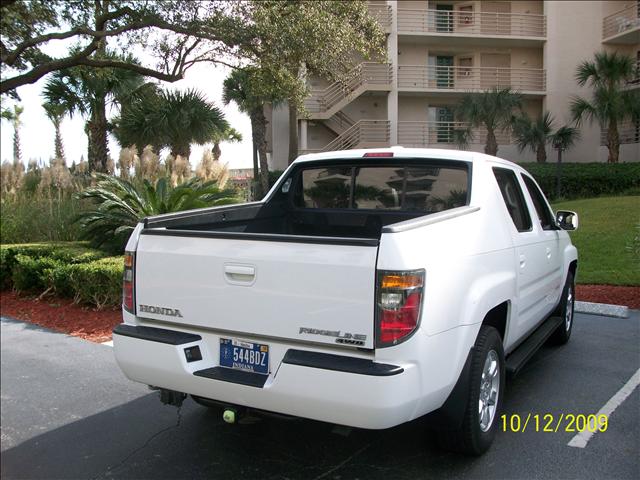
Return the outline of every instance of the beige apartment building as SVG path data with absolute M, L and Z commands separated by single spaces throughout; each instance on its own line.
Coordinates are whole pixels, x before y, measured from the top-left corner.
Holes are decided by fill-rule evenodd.
M 298 121 L 299 153 L 398 145 L 409 147 L 456 148 L 452 132 L 462 124 L 454 116 L 454 107 L 465 93 L 495 87 L 510 87 L 524 95 L 523 109 L 534 117 L 545 111 L 553 113 L 557 127 L 570 122 L 569 103 L 573 95 L 590 96 L 590 89 L 578 87 L 574 78 L 576 67 L 599 51 L 617 51 L 631 56 L 637 61 L 639 76 L 626 87 L 640 89 L 640 0 L 578 1 L 457 1 L 447 0 L 411 1 L 369 1 L 369 7 L 387 33 L 387 63 L 364 62 L 355 65 L 349 82 L 331 84 L 319 78 L 309 78 L 311 94 L 306 103 L 308 117 Z M 268 132 L 271 169 L 286 168 L 288 153 L 288 114 L 285 106 L 268 112 L 271 119 Z M 607 161 L 604 133 L 597 124 L 582 126 L 582 140 L 563 157 L 570 162 Z M 620 161 L 640 161 L 639 127 L 628 122 L 620 127 L 622 141 Z M 499 148 L 498 155 L 518 162 L 535 161 L 533 152 L 518 153 L 510 134 L 498 135 Z M 485 134 L 477 129 L 468 150 L 483 151 Z M 555 160 L 555 154 L 549 146 L 548 161 Z

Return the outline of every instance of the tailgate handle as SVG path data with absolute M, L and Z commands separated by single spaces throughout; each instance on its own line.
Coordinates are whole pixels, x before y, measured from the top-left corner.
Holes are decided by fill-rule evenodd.
M 225 265 L 224 268 L 225 276 L 230 283 L 239 284 L 252 284 L 255 279 L 255 267 L 244 265 Z

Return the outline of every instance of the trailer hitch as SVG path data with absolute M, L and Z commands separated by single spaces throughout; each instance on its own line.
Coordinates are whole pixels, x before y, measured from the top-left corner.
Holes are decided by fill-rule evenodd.
M 186 398 L 186 394 L 184 393 L 171 390 L 164 389 L 160 389 L 160 399 L 163 404 L 172 405 L 172 406 L 181 407 L 185 398 Z

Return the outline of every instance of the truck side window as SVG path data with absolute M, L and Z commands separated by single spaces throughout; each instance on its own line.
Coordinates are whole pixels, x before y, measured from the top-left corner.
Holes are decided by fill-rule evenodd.
M 522 174 L 525 185 L 531 197 L 538 217 L 543 230 L 555 230 L 555 222 L 553 217 L 541 192 L 536 184 L 529 176 Z
M 532 226 L 531 219 L 528 210 L 525 205 L 523 194 L 518 182 L 515 174 L 512 170 L 501 168 L 492 168 L 507 209 L 515 226 L 519 232 L 531 231 Z

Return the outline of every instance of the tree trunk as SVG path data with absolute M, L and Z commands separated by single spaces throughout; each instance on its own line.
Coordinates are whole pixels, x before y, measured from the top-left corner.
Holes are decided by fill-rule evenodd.
M 618 163 L 619 159 L 619 154 L 620 142 L 618 129 L 617 120 L 613 119 L 609 122 L 607 134 L 608 158 L 608 163 Z
M 14 163 L 21 162 L 22 160 L 21 143 L 20 138 L 19 125 L 17 121 L 14 124 L 13 148 L 13 155 Z
M 288 106 L 289 112 L 289 143 L 288 160 L 288 164 L 290 164 L 297 158 L 298 154 L 298 135 L 297 114 L 297 110 L 295 106 L 290 101 Z
M 486 154 L 496 156 L 498 151 L 498 146 L 494 131 L 492 128 L 487 128 L 486 142 L 484 150 Z
M 95 106 L 88 124 L 89 135 L 88 160 L 90 171 L 106 172 L 109 151 L 108 150 L 108 123 L 106 117 L 106 111 L 104 99 L 100 99 Z
M 537 163 L 545 163 L 547 158 L 546 151 L 546 147 L 544 144 L 540 144 L 537 149 L 536 152 L 536 157 Z
M 171 145 L 171 149 L 170 153 L 174 158 L 174 159 L 179 155 L 188 160 L 190 157 L 191 147 L 190 149 L 190 144 L 173 144 L 175 145 Z
M 213 146 L 212 151 L 213 161 L 218 162 L 221 156 L 221 151 L 220 144 L 219 142 L 215 142 Z
M 54 145 L 55 153 L 55 157 L 62 160 L 66 162 L 66 159 L 61 135 L 60 126 L 60 118 L 56 118 L 53 120 L 55 132 Z
M 259 156 L 260 170 L 260 183 L 262 190 L 262 195 L 267 193 L 269 189 L 269 174 L 266 150 L 266 118 L 261 107 L 254 112 L 256 120 L 256 142 Z
M 108 149 L 108 122 L 106 116 L 106 96 L 103 95 L 96 98 L 95 103 L 92 108 L 91 115 L 88 125 L 88 166 L 90 172 L 96 171 L 106 173 L 109 152 Z M 95 0 L 94 5 L 94 17 L 97 29 L 99 19 L 108 9 L 108 0 Z M 106 41 L 104 38 L 99 41 L 98 47 L 92 56 L 96 57 L 104 57 L 106 53 Z
M 251 125 L 252 131 L 252 143 L 253 165 L 253 182 L 252 182 L 254 191 L 252 201 L 262 197 L 260 182 L 258 160 L 258 143 L 257 138 L 258 128 L 256 114 L 252 112 L 250 116 Z
M 561 171 L 562 153 L 562 149 L 558 148 L 557 153 L 557 157 L 556 180 L 556 199 L 559 199 L 561 195 Z

